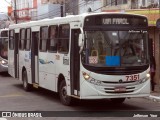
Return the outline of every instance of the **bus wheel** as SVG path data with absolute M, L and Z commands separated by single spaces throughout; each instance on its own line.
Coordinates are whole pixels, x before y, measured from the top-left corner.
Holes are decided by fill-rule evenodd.
M 27 72 L 25 71 L 23 71 L 22 78 L 23 83 L 23 87 L 25 91 L 30 91 L 31 89 L 30 83 L 29 85 L 28 82 Z
M 65 81 L 63 81 L 65 80 L 61 81 L 59 89 L 59 92 L 60 100 L 62 103 L 63 104 L 68 106 L 71 105 L 71 97 L 67 95 L 67 87 Z
M 117 104 L 122 104 L 125 100 L 127 98 L 112 98 L 110 99 L 112 103 Z

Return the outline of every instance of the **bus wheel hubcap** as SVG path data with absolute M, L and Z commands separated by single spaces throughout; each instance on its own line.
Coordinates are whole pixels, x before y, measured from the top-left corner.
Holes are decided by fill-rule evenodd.
M 62 96 L 65 100 L 67 96 L 66 88 L 65 85 L 62 89 Z

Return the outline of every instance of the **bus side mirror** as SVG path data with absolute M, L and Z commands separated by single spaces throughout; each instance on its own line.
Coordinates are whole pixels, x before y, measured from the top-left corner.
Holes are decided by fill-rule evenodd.
M 83 46 L 82 45 L 83 40 L 82 35 L 83 34 L 79 34 L 79 47 Z
M 84 41 L 83 34 L 79 34 L 79 45 L 80 49 L 79 53 L 81 53 L 83 49 L 84 45 Z

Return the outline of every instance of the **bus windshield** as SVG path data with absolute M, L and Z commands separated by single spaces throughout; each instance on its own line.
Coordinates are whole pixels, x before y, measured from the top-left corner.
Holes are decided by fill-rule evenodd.
M 8 38 L 3 37 L 5 38 L 1 37 L 0 40 L 0 56 L 5 59 L 8 59 Z
M 84 64 L 86 64 L 97 67 L 109 67 L 120 66 L 124 67 L 129 66 L 135 66 L 146 65 L 148 61 L 147 50 L 147 43 L 148 35 L 147 31 L 141 31 L 143 30 L 136 31 L 132 30 L 120 31 L 100 31 L 96 30 L 96 31 L 91 30 L 89 31 L 85 31 L 85 41 L 84 48 L 82 54 L 82 60 Z

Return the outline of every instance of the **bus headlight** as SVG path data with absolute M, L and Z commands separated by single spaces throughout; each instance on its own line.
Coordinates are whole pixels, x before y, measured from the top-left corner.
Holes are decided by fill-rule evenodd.
M 96 85 L 100 85 L 101 83 L 101 81 L 99 80 L 93 79 L 95 78 L 89 77 L 91 76 L 86 73 L 84 71 L 83 74 L 84 79 L 91 83 Z
M 8 65 L 8 62 L 4 60 L 1 60 L 0 64 L 1 63 L 3 65 Z
M 6 64 L 7 63 L 3 60 L 2 59 L 2 64 Z
M 143 83 L 149 79 L 150 78 L 150 74 L 148 72 L 146 75 L 146 77 L 145 77 L 140 80 L 139 79 L 139 83 Z
M 90 77 L 87 73 L 83 72 L 83 76 L 85 80 L 89 80 L 90 78 Z
M 149 78 L 150 76 L 149 72 L 148 74 L 147 72 L 146 77 Z

